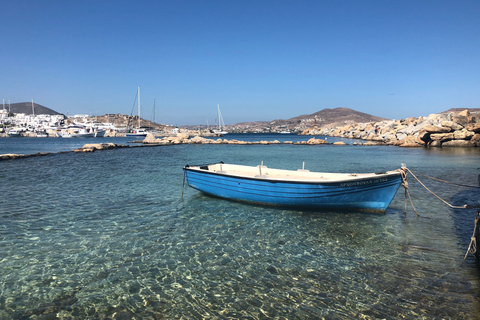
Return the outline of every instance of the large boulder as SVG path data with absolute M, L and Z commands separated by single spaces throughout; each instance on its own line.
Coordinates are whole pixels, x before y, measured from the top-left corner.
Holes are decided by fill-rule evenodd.
M 424 130 L 429 133 L 435 134 L 442 133 L 447 133 L 452 131 L 452 129 L 448 127 L 444 127 L 431 125 L 426 125 L 428 126 L 425 126 Z
M 473 142 L 470 140 L 449 140 L 451 141 L 446 141 L 442 143 L 442 147 L 474 147 L 476 146 L 475 142 Z
M 441 124 L 442 127 L 446 128 L 450 128 L 452 132 L 453 131 L 462 130 L 464 127 L 461 125 L 452 121 L 442 121 Z
M 454 132 L 454 139 L 457 140 L 470 140 L 473 136 L 475 134 L 473 131 L 469 131 L 465 129 L 462 130 Z
M 184 140 L 188 140 L 190 136 L 190 134 L 185 132 L 179 132 L 178 134 L 177 132 L 177 137 L 180 141 Z
M 417 137 L 412 136 L 408 136 L 402 140 L 398 141 L 394 143 L 395 146 L 406 147 L 418 147 L 425 146 L 425 142 L 421 140 Z
M 457 124 L 463 127 L 465 127 L 468 125 L 469 121 L 469 114 L 468 110 L 464 110 L 466 111 L 463 111 L 458 114 L 452 114 L 452 121 Z
M 440 133 L 430 134 L 430 138 L 433 140 L 437 140 L 442 142 L 445 141 L 453 140 L 454 138 L 454 133 L 452 132 L 448 133 Z
M 189 143 L 194 144 L 206 144 L 213 143 L 213 140 L 209 139 L 199 136 L 195 136 L 189 140 Z
M 143 142 L 145 144 L 152 144 L 157 142 L 157 140 L 155 136 L 153 134 L 149 133 L 148 133 L 144 139 Z
M 312 145 L 329 144 L 327 141 L 320 139 L 319 139 L 312 138 L 307 141 L 307 144 Z
M 475 133 L 480 133 L 480 123 L 472 123 L 474 124 L 469 124 L 466 128 L 466 129 Z
M 82 147 L 75 150 L 73 151 L 76 152 L 93 152 L 96 150 L 101 150 L 114 149 L 120 146 L 113 143 L 101 143 L 99 144 L 86 144 Z
M 471 139 L 470 141 L 473 141 L 471 142 L 477 145 L 475 146 L 479 146 L 480 144 L 480 133 L 476 133 Z

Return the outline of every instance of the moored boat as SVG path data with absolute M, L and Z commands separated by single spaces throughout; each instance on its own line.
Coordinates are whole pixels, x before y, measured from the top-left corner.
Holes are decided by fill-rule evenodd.
M 218 121 L 218 128 L 211 131 L 214 133 L 218 135 L 223 135 L 228 134 L 228 133 L 225 128 L 225 124 L 221 113 L 220 110 L 219 105 L 217 105 Z
M 107 131 L 104 129 L 100 129 L 102 130 L 96 130 L 95 133 L 95 137 L 97 138 L 101 137 L 105 137 L 105 135 Z
M 8 136 L 11 137 L 20 137 L 22 136 L 22 132 L 24 132 L 26 131 L 19 128 L 13 128 L 8 131 Z
M 78 125 L 69 125 L 68 127 L 57 132 L 57 135 L 61 137 L 62 138 L 91 138 L 95 137 L 95 133 L 93 129 Z
M 133 129 L 128 129 L 126 135 L 128 137 L 147 137 L 145 136 L 149 133 L 146 130 L 141 128 L 141 119 L 140 112 L 141 108 L 140 99 L 140 87 L 138 87 L 137 90 L 138 113 L 138 123 L 137 128 Z
M 227 199 L 276 206 L 321 209 L 325 210 L 329 209 L 380 212 L 384 212 L 392 201 L 402 181 L 402 174 L 401 169 L 389 172 L 356 174 L 316 172 L 300 169 L 296 171 L 292 170 L 271 169 L 265 166 L 249 166 L 220 163 L 189 166 L 183 167 L 186 181 L 190 187 L 211 195 Z
M 35 137 L 42 138 L 47 138 L 48 136 L 47 132 L 45 130 L 41 130 L 39 131 L 35 131 Z
M 145 136 L 149 133 L 144 129 L 138 129 L 134 130 L 130 131 L 132 132 L 127 132 L 126 135 L 128 137 L 147 137 Z

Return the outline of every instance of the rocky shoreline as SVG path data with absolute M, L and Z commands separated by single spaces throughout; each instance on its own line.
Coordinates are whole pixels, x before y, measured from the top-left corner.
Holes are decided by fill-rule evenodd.
M 480 147 L 480 114 L 471 114 L 468 110 L 464 111 L 438 114 L 433 114 L 427 117 L 411 118 L 399 120 L 387 120 L 378 122 L 362 123 L 354 123 L 338 127 L 327 127 L 306 129 L 301 135 L 315 135 L 339 137 L 366 140 L 367 142 L 354 142 L 353 145 L 390 145 L 402 147 Z M 122 145 L 111 143 L 86 144 L 82 147 L 71 151 L 57 153 L 78 152 L 93 152 L 99 150 L 106 150 L 124 148 L 186 144 L 221 144 L 254 145 L 288 144 L 297 145 L 322 145 L 330 143 L 322 139 L 310 138 L 309 140 L 296 142 L 288 141 L 281 142 L 277 140 L 271 141 L 258 141 L 250 142 L 238 140 L 216 139 L 211 139 L 200 136 L 198 132 L 181 132 L 174 136 L 169 136 L 158 138 L 151 134 L 147 135 L 144 140 L 133 141 L 141 145 Z M 39 153 L 30 155 L 8 154 L 0 154 L 0 161 L 50 155 L 55 153 Z M 345 145 L 345 142 L 338 141 L 332 145 Z
M 437 114 L 433 114 L 427 117 L 411 118 L 399 120 L 389 120 L 377 122 L 348 124 L 340 127 L 328 127 L 307 129 L 300 134 L 304 135 L 319 135 L 350 138 L 369 140 L 376 144 L 391 145 L 403 147 L 480 147 L 480 114 L 476 113 L 472 114 L 467 110 L 466 111 Z

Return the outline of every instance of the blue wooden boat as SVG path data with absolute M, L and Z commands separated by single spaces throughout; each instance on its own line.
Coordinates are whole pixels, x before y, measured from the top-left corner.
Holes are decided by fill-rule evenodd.
M 302 208 L 310 208 L 326 210 L 347 210 L 377 212 L 383 213 L 392 201 L 402 181 L 401 169 L 387 172 L 358 174 L 313 172 L 304 169 L 294 170 L 271 169 L 264 166 L 249 166 L 220 163 L 204 165 L 187 165 L 183 168 L 186 180 L 189 186 L 210 195 L 228 199 L 266 205 Z

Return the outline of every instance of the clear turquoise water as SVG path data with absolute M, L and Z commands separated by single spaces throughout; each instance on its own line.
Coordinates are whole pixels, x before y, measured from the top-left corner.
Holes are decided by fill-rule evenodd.
M 1 223 L 0 228 L 0 319 L 132 319 L 199 319 L 203 318 L 224 319 L 398 319 L 472 319 L 480 317 L 478 297 L 480 272 L 473 256 L 460 266 L 472 233 L 475 210 L 452 210 L 438 201 L 410 178 L 410 190 L 420 218 L 410 208 L 405 218 L 403 189 L 399 191 L 385 215 L 337 212 L 298 211 L 249 205 L 209 197 L 187 187 L 182 201 L 183 165 L 222 161 L 250 165 L 264 164 L 275 168 L 298 169 L 304 164 L 310 171 L 375 172 L 399 168 L 402 162 L 415 171 L 460 183 L 478 185 L 480 153 L 478 149 L 407 149 L 391 147 L 260 145 L 179 145 L 160 147 L 121 149 L 82 154 L 68 153 L 0 162 Z M 457 204 L 476 204 L 480 198 L 479 189 L 468 189 L 421 179 L 442 197 Z M 31 142 L 19 139 L 1 139 L 0 150 L 9 149 L 4 145 L 16 140 L 21 154 L 39 146 L 20 146 Z M 47 144 L 66 143 L 59 139 L 46 139 L 44 150 L 58 153 L 60 147 Z

